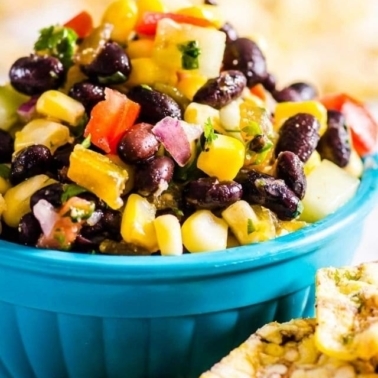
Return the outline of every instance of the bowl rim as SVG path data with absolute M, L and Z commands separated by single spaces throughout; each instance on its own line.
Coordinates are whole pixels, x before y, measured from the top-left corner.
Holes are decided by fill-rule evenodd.
M 334 237 L 342 229 L 353 222 L 362 222 L 367 214 L 372 210 L 375 199 L 378 198 L 378 152 L 366 156 L 363 160 L 364 164 L 364 170 L 359 187 L 354 197 L 334 213 L 319 221 L 289 234 L 267 241 L 246 246 L 240 246 L 218 251 L 185 254 L 178 256 L 120 256 L 87 254 L 34 248 L 0 240 L 0 267 L 5 266 L 27 270 L 46 272 L 47 268 L 51 274 L 59 272 L 63 274 L 79 274 L 84 271 L 103 275 L 108 271 L 112 278 L 116 274 L 124 275 L 126 271 L 134 275 L 161 275 L 174 274 L 191 271 L 204 272 L 212 268 L 218 268 L 222 267 L 231 271 L 241 268 L 242 263 L 256 268 L 272 264 L 301 255 L 309 253 L 322 243 L 325 239 Z M 298 253 L 298 249 L 302 249 L 302 253 Z

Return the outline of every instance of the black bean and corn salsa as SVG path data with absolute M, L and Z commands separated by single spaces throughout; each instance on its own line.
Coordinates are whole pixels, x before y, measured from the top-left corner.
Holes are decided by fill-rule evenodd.
M 346 93 L 322 95 L 313 84 L 301 81 L 282 86 L 268 67 L 263 51 L 256 40 L 238 34 L 237 30 L 221 16 L 217 5 L 213 1 L 171 10 L 162 0 L 116 0 L 105 9 L 97 26 L 89 12 L 82 11 L 63 24 L 57 23 L 40 30 L 32 50 L 15 61 L 9 71 L 9 81 L 0 87 L 0 191 L 1 239 L 33 247 L 88 253 L 119 255 L 174 255 L 221 250 L 235 246 L 263 242 L 295 231 L 332 213 L 354 196 L 363 171 L 362 157 L 374 148 L 377 125 L 362 103 Z

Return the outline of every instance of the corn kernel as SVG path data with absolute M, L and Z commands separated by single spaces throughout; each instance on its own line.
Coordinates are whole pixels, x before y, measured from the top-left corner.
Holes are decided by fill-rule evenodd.
M 171 214 L 166 214 L 159 216 L 154 220 L 154 224 L 156 232 L 159 249 L 162 255 L 181 255 L 183 251 L 181 228 L 178 218 Z
M 113 29 L 111 33 L 111 38 L 115 41 L 121 43 L 125 43 L 129 37 L 131 32 L 134 28 L 136 24 L 138 15 L 138 9 L 137 4 L 135 0 L 116 0 L 109 4 L 104 13 L 102 19 L 103 24 L 109 23 L 109 24 L 113 25 Z
M 143 84 L 148 85 L 152 85 L 157 82 L 159 82 L 171 85 L 176 85 L 177 81 L 177 77 L 174 71 L 165 69 L 160 67 L 153 59 L 149 58 L 138 58 L 134 59 L 131 59 L 132 70 L 128 80 L 125 84 L 130 87 Z
M 56 181 L 43 174 L 41 174 L 32 177 L 7 190 L 4 196 L 5 204 L 5 209 L 2 214 L 4 222 L 11 227 L 18 227 L 21 217 L 30 211 L 30 197 L 38 190 L 48 185 L 55 183 Z
M 158 248 L 157 238 L 154 223 L 156 213 L 156 209 L 154 205 L 150 203 L 143 197 L 134 193 L 128 197 L 122 217 L 121 226 L 121 234 L 125 242 L 130 243 L 145 248 L 151 252 L 156 252 Z
M 226 221 L 239 243 L 242 245 L 250 244 L 254 239 L 254 233 L 258 227 L 259 221 L 257 216 L 252 208 L 249 203 L 243 200 L 240 200 L 229 206 L 222 212 L 222 218 Z
M 112 209 L 119 209 L 123 204 L 122 196 L 128 177 L 127 171 L 111 161 L 108 157 L 94 151 L 85 148 L 81 145 L 77 144 L 70 156 L 70 163 L 67 175 L 72 181 L 97 195 L 101 199 Z
M 224 135 L 217 134 L 217 137 L 211 143 L 207 144 L 206 149 L 199 154 L 197 162 L 197 167 L 211 177 L 217 177 L 220 181 L 227 180 L 233 180 L 243 165 L 245 156 L 245 148 L 242 142 L 232 137 Z
M 227 245 L 228 225 L 223 219 L 216 217 L 210 210 L 198 210 L 186 219 L 182 227 L 182 237 L 185 248 L 190 252 L 200 252 L 221 250 L 225 249 Z
M 199 18 L 208 20 L 210 22 L 218 29 L 224 25 L 224 21 L 219 12 L 218 13 L 216 7 L 209 5 L 204 4 L 200 5 L 195 5 L 183 8 L 177 10 L 176 13 L 180 14 Z
M 42 144 L 49 148 L 52 153 L 59 147 L 71 141 L 70 132 L 68 127 L 56 122 L 45 119 L 34 119 L 24 126 L 21 130 L 16 132 L 15 135 L 14 150 L 16 152 L 28 146 L 35 144 Z
M 126 51 L 130 59 L 145 58 L 149 58 L 152 56 L 152 52 L 154 44 L 154 40 L 145 38 L 144 39 L 140 39 L 131 41 L 128 43 Z
M 82 118 L 85 113 L 85 109 L 83 105 L 78 101 L 59 91 L 55 90 L 48 90 L 41 95 L 38 99 L 36 105 L 36 109 L 38 113 L 50 117 L 55 118 L 62 121 L 67 122 L 69 125 L 74 126 L 78 125 Z
M 177 84 L 177 88 L 189 99 L 192 100 L 197 91 L 206 83 L 207 79 L 205 76 L 201 75 L 196 72 L 192 72 L 194 73 L 184 73 L 180 74 L 180 78 Z
M 286 102 L 278 103 L 275 109 L 274 126 L 277 131 L 285 121 L 287 119 L 299 113 L 307 113 L 313 115 L 318 121 L 320 125 L 319 135 L 322 136 L 327 128 L 327 110 L 324 105 L 317 101 L 302 101 L 298 102 Z

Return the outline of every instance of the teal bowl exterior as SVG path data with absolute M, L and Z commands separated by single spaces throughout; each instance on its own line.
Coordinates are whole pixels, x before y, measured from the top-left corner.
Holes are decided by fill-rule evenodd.
M 285 321 L 292 318 L 314 316 L 314 282 L 316 270 L 326 266 L 339 266 L 350 264 L 361 238 L 364 219 L 377 201 L 378 169 L 377 155 L 365 158 L 366 169 L 356 196 L 338 211 L 325 219 L 294 233 L 263 243 L 216 252 L 169 257 L 148 256 L 144 257 L 102 256 L 33 249 L 0 241 L 0 378 L 194 378 L 243 341 L 260 326 L 272 320 Z

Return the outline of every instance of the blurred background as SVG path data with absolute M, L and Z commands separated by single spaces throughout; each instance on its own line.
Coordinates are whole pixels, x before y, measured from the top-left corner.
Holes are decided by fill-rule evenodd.
M 378 97 L 378 1 L 373 0 L 282 0 L 217 0 L 222 12 L 233 25 L 238 29 L 241 36 L 252 36 L 258 40 L 265 53 L 270 71 L 277 75 L 279 84 L 284 85 L 295 80 L 307 80 L 317 85 L 322 92 L 331 92 L 341 90 L 352 93 L 364 100 L 369 101 Z M 84 8 L 91 13 L 96 22 L 99 22 L 102 13 L 111 0 L 39 0 L 37 5 L 33 2 L 25 0 L 2 0 L 0 4 L 0 31 L 2 38 L 0 45 L 0 79 L 4 79 L 12 62 L 18 57 L 29 53 L 38 34 L 39 28 L 66 21 Z M 188 0 L 165 0 L 177 7 L 185 4 Z M 203 1 L 193 0 L 197 4 Z

